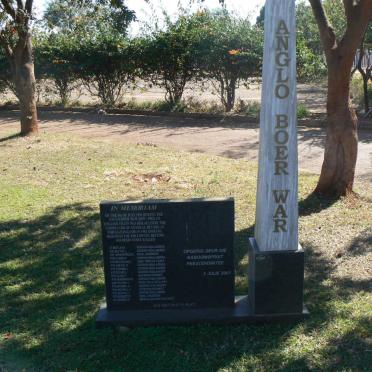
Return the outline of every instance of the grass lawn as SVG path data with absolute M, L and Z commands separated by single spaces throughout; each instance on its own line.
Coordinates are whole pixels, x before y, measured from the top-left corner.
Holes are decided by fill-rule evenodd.
M 370 370 L 372 363 L 372 297 L 370 293 L 372 270 L 372 186 L 367 183 L 357 183 L 356 188 L 361 198 L 332 202 L 309 196 L 317 180 L 315 176 L 302 174 L 300 178 L 300 239 L 306 254 L 305 300 L 311 312 L 311 318 L 304 323 L 254 326 L 211 326 L 140 328 L 125 332 L 95 329 L 94 320 L 104 292 L 98 204 L 102 200 L 233 196 L 236 201 L 236 237 L 235 242 L 237 295 L 247 291 L 247 238 L 253 233 L 257 164 L 207 155 L 176 152 L 150 146 L 123 145 L 83 140 L 72 136 L 44 135 L 34 138 L 16 138 L 9 132 L 2 132 L 0 140 L 0 371 L 215 371 L 322 370 L 355 371 Z

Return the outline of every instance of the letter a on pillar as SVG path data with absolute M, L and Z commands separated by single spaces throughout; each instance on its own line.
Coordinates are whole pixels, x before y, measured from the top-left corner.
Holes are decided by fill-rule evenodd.
M 295 0 L 267 0 L 265 7 L 265 34 L 262 91 L 262 103 L 260 121 L 260 135 L 259 166 L 257 188 L 255 238 L 259 251 L 285 251 L 298 249 L 298 163 L 297 144 L 296 51 Z M 285 203 L 281 203 L 281 215 L 286 228 L 278 229 L 276 225 L 275 214 L 279 205 L 276 199 L 276 195 L 287 195 Z M 280 160 L 283 171 L 277 172 L 276 158 L 278 153 L 289 155 Z M 277 133 L 284 130 L 288 133 Z M 289 79 L 283 79 L 284 75 Z

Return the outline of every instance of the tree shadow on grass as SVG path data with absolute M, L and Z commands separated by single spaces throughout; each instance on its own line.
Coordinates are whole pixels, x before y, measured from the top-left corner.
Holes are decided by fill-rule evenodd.
M 63 329 L 62 325 L 67 317 L 85 318 L 92 304 L 97 304 L 103 296 L 103 288 L 99 279 L 99 272 L 101 265 L 101 253 L 99 247 L 98 215 L 96 211 L 81 204 L 76 204 L 59 207 L 32 221 L 12 220 L 0 223 L 0 231 L 2 235 L 0 245 L 1 265 L 1 277 L 6 285 L 2 287 L 1 295 L 3 303 L 0 319 L 1 328 L 10 333 L 26 332 L 29 339 L 22 340 L 23 344 L 31 342 L 32 338 L 41 342 L 55 332 L 59 325 Z
M 254 236 L 254 230 L 255 226 L 254 224 L 249 227 L 235 233 L 234 255 L 235 259 L 235 266 L 237 275 L 246 275 L 247 269 L 247 263 L 242 262 L 243 258 L 247 256 L 248 248 L 248 239 Z M 313 193 L 311 193 L 304 199 L 299 202 L 299 216 L 306 216 L 310 215 L 314 213 L 319 213 L 324 210 L 331 207 L 339 200 L 335 198 L 326 198 Z M 364 247 L 363 242 L 359 242 L 363 245 Z
M 362 255 L 372 252 L 372 227 L 367 229 L 366 229 L 358 236 L 353 239 L 352 243 L 348 246 L 347 251 L 347 253 L 353 256 Z
M 335 204 L 339 199 L 335 198 L 331 198 L 323 197 L 314 193 L 310 193 L 305 199 L 299 201 L 299 215 L 302 216 L 308 216 L 315 213 L 319 213 Z
M 213 116 L 194 116 L 190 117 L 182 114 L 174 116 L 163 113 L 148 114 L 144 115 L 126 114 L 113 114 L 101 115 L 97 113 L 97 109 L 83 109 L 82 112 L 75 111 L 51 110 L 39 110 L 39 120 L 42 126 L 46 122 L 52 122 L 57 123 L 66 121 L 81 126 L 85 126 L 87 130 L 90 125 L 113 126 L 117 127 L 118 132 L 123 134 L 141 129 L 156 130 L 167 128 L 172 129 L 193 128 L 197 129 L 218 128 L 222 127 L 232 129 L 257 128 L 257 119 L 248 117 L 243 118 L 225 117 L 224 118 Z M 0 112 L 0 120 L 13 120 L 17 118 L 19 114 L 18 110 L 8 111 L 4 110 Z M 123 127 L 128 125 L 128 128 Z
M 6 142 L 11 140 L 14 139 L 22 137 L 23 136 L 19 133 L 14 134 L 10 135 L 9 135 L 5 137 L 1 137 L 0 139 L 0 143 Z
M 322 247 L 317 247 L 308 242 L 305 242 L 305 259 L 306 275 L 305 279 L 306 289 L 306 293 L 312 300 L 311 306 L 314 306 L 319 309 L 318 305 L 328 303 L 330 293 L 332 298 L 337 298 L 348 299 L 353 296 L 355 292 L 368 291 L 371 283 L 371 279 L 357 280 L 347 277 L 342 278 L 338 277 L 332 277 L 332 286 L 324 283 L 331 278 L 332 274 L 336 271 L 338 263 L 336 259 L 332 259 L 326 256 L 321 250 Z M 349 250 L 351 246 L 346 249 Z
M 75 370 L 94 371 L 98 370 L 163 371 L 214 371 L 241 365 L 246 369 L 275 370 L 310 370 L 312 366 L 312 355 L 301 352 L 288 356 L 286 350 L 288 342 L 298 334 L 320 333 L 339 316 L 332 302 L 332 298 L 342 296 L 343 301 L 347 301 L 359 291 L 363 291 L 367 283 L 350 280 L 335 280 L 332 287 L 324 283 L 335 269 L 336 264 L 319 253 L 319 248 L 306 245 L 307 278 L 306 283 L 306 302 L 310 304 L 312 319 L 301 325 L 295 324 L 224 326 L 163 327 L 139 328 L 123 333 L 114 333 L 109 329 L 97 331 L 94 326 L 94 319 L 104 294 L 99 218 L 97 210 L 79 203 L 56 208 L 33 220 L 11 220 L 0 223 L 2 236 L 0 249 L 1 261 L 0 272 L 4 284 L 0 289 L 0 321 L 1 333 L 9 332 L 15 336 L 1 344 L 4 352 L 16 352 L 19 357 L 28 360 L 36 370 Z M 345 366 L 367 366 L 367 358 L 360 354 L 365 345 L 355 328 L 364 327 L 365 318 L 355 320 L 346 333 L 336 338 L 330 338 L 322 350 L 323 356 L 328 362 L 327 367 L 336 369 Z M 236 233 L 236 258 L 237 270 L 244 266 L 248 236 L 253 235 L 253 226 Z M 340 349 L 332 347 L 336 341 Z
M 338 260 L 327 256 L 322 252 L 322 248 L 305 241 L 305 302 L 310 310 L 311 317 L 304 325 L 303 330 L 304 334 L 310 334 L 323 332 L 325 336 L 337 321 L 340 325 L 337 332 L 330 330 L 326 343 L 321 351 L 325 364 L 323 369 L 331 371 L 342 369 L 364 370 L 370 357 L 367 336 L 372 326 L 372 322 L 367 312 L 359 316 L 351 315 L 351 310 L 358 312 L 359 298 L 353 307 L 345 309 L 345 305 L 362 295 L 370 292 L 372 282 L 370 278 L 355 279 L 351 276 L 334 275 L 338 267 Z M 348 251 L 352 248 L 354 243 L 359 240 L 358 236 L 346 249 Z

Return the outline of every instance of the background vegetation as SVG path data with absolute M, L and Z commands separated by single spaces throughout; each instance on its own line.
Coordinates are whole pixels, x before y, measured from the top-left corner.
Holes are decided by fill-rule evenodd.
M 219 99 L 221 107 L 227 112 L 234 110 L 236 103 L 236 89 L 242 84 L 248 87 L 251 82 L 260 78 L 262 66 L 263 25 L 264 14 L 262 10 L 255 24 L 234 14 L 229 13 L 223 8 L 213 11 L 201 9 L 196 14 L 180 8 L 178 17 L 174 19 L 167 15 L 164 27 L 159 28 L 157 22 L 152 22 L 139 36 L 129 37 L 127 33 L 129 24 L 134 20 L 134 15 L 114 7 L 107 1 L 88 2 L 53 0 L 45 12 L 42 20 L 35 25 L 34 35 L 35 67 L 39 88 L 39 95 L 48 97 L 47 103 L 52 103 L 51 96 L 58 96 L 57 103 L 64 105 L 71 104 L 71 93 L 79 98 L 79 90 L 83 89 L 98 99 L 102 107 L 120 106 L 127 100 L 125 93 L 141 84 L 146 89 L 155 85 L 165 90 L 163 109 L 183 111 L 192 110 L 192 105 L 183 98 L 185 86 L 190 83 L 199 88 L 212 90 Z M 298 46 L 297 50 L 298 78 L 300 82 L 319 82 L 326 76 L 327 71 L 316 23 L 308 2 L 299 2 L 297 8 Z M 332 20 L 337 34 L 341 35 L 345 25 L 345 20 L 341 2 L 337 0 L 325 0 L 326 9 L 332 8 Z M 7 62 L 0 50 L 0 94 L 8 90 L 14 91 Z M 356 78 L 355 100 L 358 104 L 362 102 L 361 82 Z

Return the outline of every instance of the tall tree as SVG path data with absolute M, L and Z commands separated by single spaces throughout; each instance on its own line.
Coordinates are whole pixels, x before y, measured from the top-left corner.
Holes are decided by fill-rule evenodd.
M 164 30 L 156 30 L 151 35 L 147 35 L 139 42 L 137 47 L 138 53 L 137 59 L 144 79 L 152 83 L 165 89 L 165 99 L 172 108 L 181 101 L 186 85 L 192 81 L 198 80 L 198 63 L 200 52 L 200 43 L 203 25 L 203 18 L 197 14 L 192 16 L 186 14 L 180 16 L 176 20 L 166 19 L 166 26 Z
M 98 97 L 105 107 L 111 107 L 121 99 L 124 88 L 128 87 L 133 79 L 134 68 L 126 36 L 130 22 L 134 19 L 134 12 L 128 9 L 123 1 L 103 0 L 52 0 L 48 5 L 44 13 L 44 28 L 46 32 L 43 39 L 39 41 L 36 50 L 39 63 L 36 70 L 39 75 L 51 80 L 60 96 L 62 103 L 66 103 L 70 94 L 77 85 L 83 84 L 92 95 Z
M 358 146 L 357 123 L 357 116 L 350 102 L 350 78 L 354 58 L 372 15 L 372 0 L 343 0 L 344 11 L 346 18 L 346 24 L 345 31 L 341 38 L 337 36 L 328 18 L 321 0 L 309 0 L 319 29 L 321 42 L 325 53 L 328 71 L 327 123 L 327 128 L 324 159 L 320 177 L 315 192 L 324 195 L 337 197 L 349 194 L 353 191 Z
M 33 0 L 0 0 L 0 44 L 3 49 L 10 64 L 12 75 L 20 105 L 21 121 L 21 135 L 27 135 L 37 133 L 38 128 L 35 87 L 36 83 L 35 80 L 32 41 L 32 31 L 31 26 L 32 16 Z
M 249 78 L 256 78 L 261 74 L 262 62 L 262 54 L 263 36 L 262 29 L 251 25 L 248 20 L 236 17 L 231 14 L 226 10 L 215 12 L 204 12 L 203 34 L 201 48 L 201 53 L 200 73 L 204 78 L 208 79 L 224 107 L 226 112 L 230 112 L 234 108 L 236 96 L 236 91 L 241 84 L 247 84 Z
M 109 34 L 115 33 L 116 34 L 126 35 L 127 33 L 129 24 L 135 19 L 135 14 L 126 6 L 122 0 L 51 0 L 48 4 L 43 17 L 46 24 L 46 28 L 50 31 L 66 34 L 72 34 L 79 37 L 95 36 L 102 33 Z

